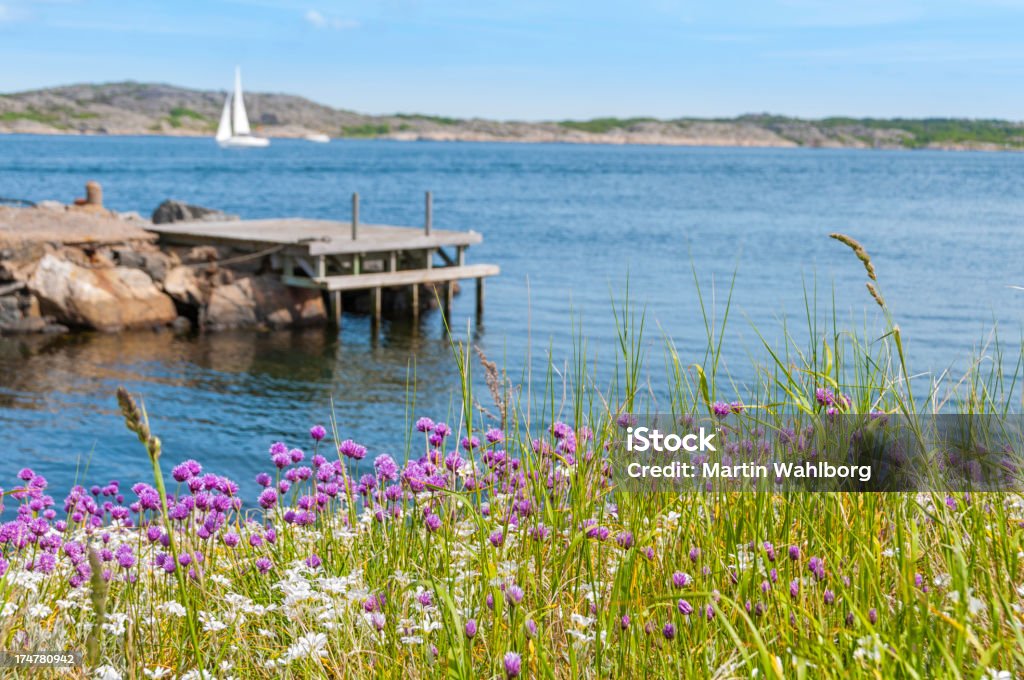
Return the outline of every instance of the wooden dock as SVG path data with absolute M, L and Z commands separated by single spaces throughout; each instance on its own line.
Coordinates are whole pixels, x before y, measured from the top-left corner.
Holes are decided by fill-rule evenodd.
M 414 316 L 419 312 L 420 285 L 439 285 L 443 287 L 441 302 L 447 317 L 450 310 L 454 281 L 474 279 L 476 283 L 476 308 L 478 321 L 483 315 L 484 279 L 501 273 L 498 266 L 489 264 L 466 264 L 466 250 L 482 241 L 482 235 L 473 231 L 436 230 L 432 228 L 432 197 L 428 191 L 426 198 L 426 218 L 423 228 L 359 223 L 359 195 L 353 195 L 351 220 L 347 222 L 299 218 L 289 218 L 210 222 L 183 222 L 155 225 L 149 229 L 158 234 L 161 242 L 174 245 L 206 245 L 223 246 L 269 258 L 272 268 L 280 272 L 282 281 L 289 286 L 324 290 L 332 317 L 340 322 L 342 310 L 342 292 L 369 290 L 374 323 L 380 322 L 382 288 L 408 287 L 411 295 L 411 309 Z

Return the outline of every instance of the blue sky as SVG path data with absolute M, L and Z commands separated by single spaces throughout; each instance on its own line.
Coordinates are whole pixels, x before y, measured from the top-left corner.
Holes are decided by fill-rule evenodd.
M 214 89 L 229 87 L 234 65 L 242 65 L 246 89 L 297 93 L 327 104 L 371 113 L 408 112 L 530 120 L 612 116 L 724 116 L 765 111 L 812 117 L 834 115 L 995 117 L 1024 120 L 1024 0 L 848 0 L 840 3 L 815 0 L 634 0 L 627 2 L 564 0 L 353 0 L 344 2 L 273 0 L 0 0 L 0 92 L 61 84 L 132 79 Z

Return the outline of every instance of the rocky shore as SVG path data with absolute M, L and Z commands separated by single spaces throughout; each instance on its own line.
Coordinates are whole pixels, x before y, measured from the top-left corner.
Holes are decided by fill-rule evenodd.
M 180 332 L 224 330 L 234 328 L 285 328 L 327 323 L 325 307 L 318 291 L 289 288 L 280 283 L 279 275 L 268 271 L 265 260 L 251 259 L 228 248 L 210 246 L 187 248 L 159 245 L 156 234 L 146 230 L 153 223 L 135 213 L 116 213 L 103 207 L 100 187 L 91 182 L 86 198 L 67 205 L 50 200 L 33 207 L 0 207 L 0 334 L 61 333 L 78 330 L 115 332 L 126 329 L 170 328 Z M 231 216 L 174 202 L 164 202 L 153 215 L 158 220 L 224 218 Z

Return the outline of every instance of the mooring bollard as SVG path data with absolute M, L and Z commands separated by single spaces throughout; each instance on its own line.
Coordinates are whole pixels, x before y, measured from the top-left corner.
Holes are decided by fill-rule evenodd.
M 102 188 L 99 182 L 93 180 L 87 182 L 85 186 L 86 194 L 86 205 L 101 207 L 103 206 L 103 195 Z
M 425 222 L 424 229 L 425 235 L 429 236 L 431 234 L 432 226 L 432 191 L 426 191 L 425 196 Z
M 359 195 L 357 191 L 352 194 L 352 217 L 351 234 L 352 240 L 357 240 L 359 221 Z

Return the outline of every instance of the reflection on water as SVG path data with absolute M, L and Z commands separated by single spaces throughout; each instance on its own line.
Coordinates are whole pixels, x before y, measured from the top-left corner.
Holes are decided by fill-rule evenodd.
M 139 332 L 116 335 L 86 334 L 61 338 L 0 338 L 0 430 L 13 434 L 19 445 L 4 454 L 4 472 L 29 464 L 47 477 L 63 493 L 80 467 L 89 466 L 88 481 L 104 481 L 111 476 L 130 482 L 147 477 L 148 469 L 141 447 L 121 424 L 114 397 L 115 388 L 122 384 L 141 396 L 148 407 L 154 431 L 162 437 L 168 462 L 194 457 L 222 472 L 229 472 L 247 485 L 266 464 L 265 450 L 276 438 L 304 448 L 304 434 L 311 424 L 328 422 L 332 401 L 342 435 L 372 443 L 373 449 L 404 453 L 406 406 L 443 417 L 453 411 L 458 383 L 449 343 L 442 337 L 436 315 L 428 315 L 414 334 L 406 324 L 383 324 L 380 336 L 374 339 L 364 319 L 351 320 L 340 334 L 333 328 L 259 332 L 230 332 L 197 336 L 177 336 L 170 332 Z

